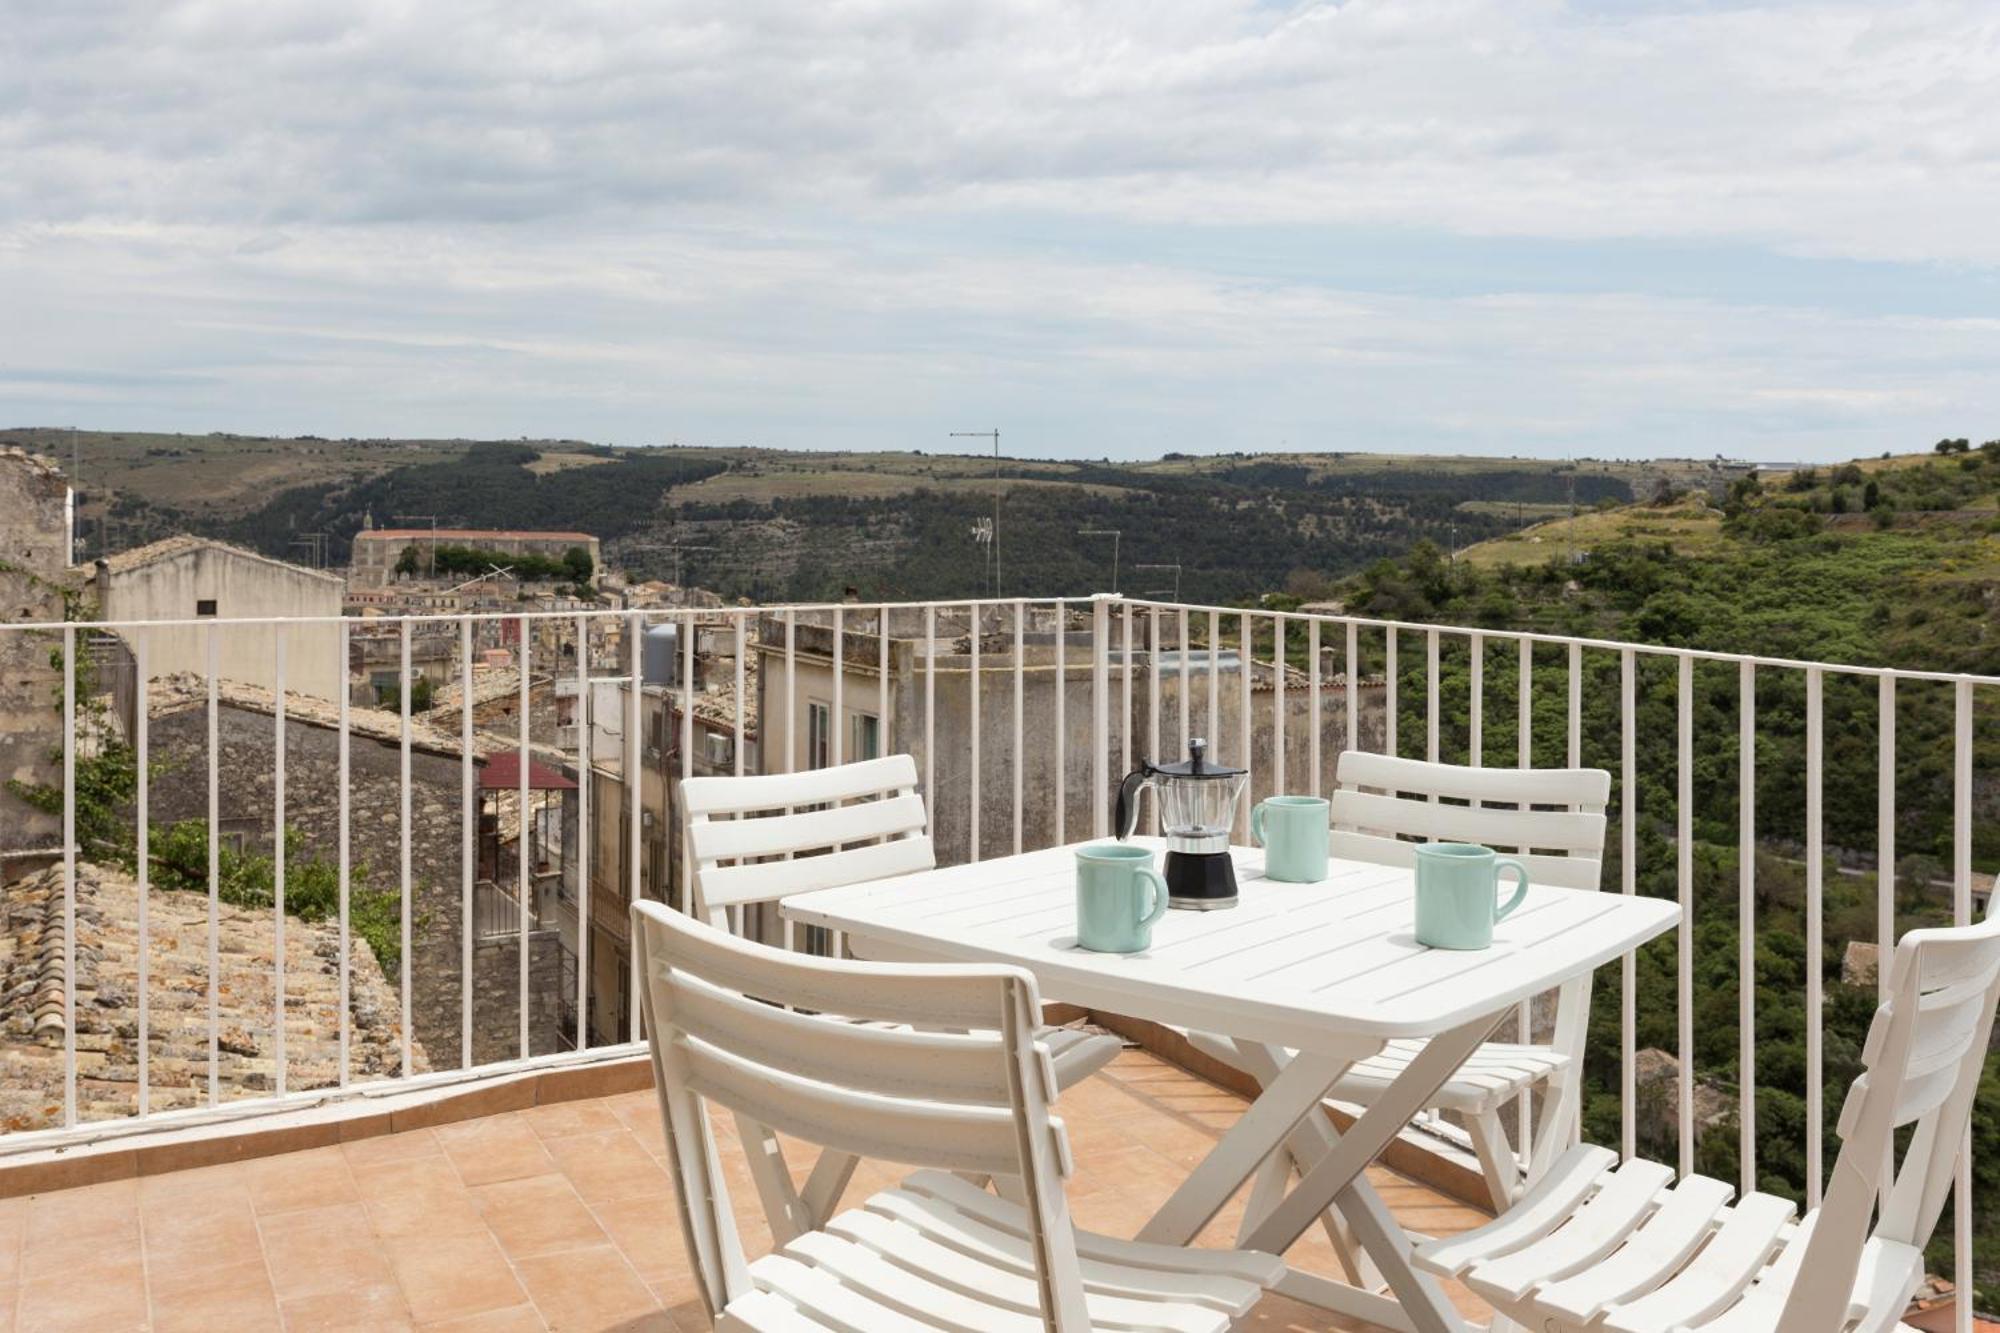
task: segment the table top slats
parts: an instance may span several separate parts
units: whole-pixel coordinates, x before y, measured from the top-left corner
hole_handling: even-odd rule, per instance
[[[1301,885],[1266,880],[1259,849],[1233,848],[1241,895],[1237,908],[1210,912],[1170,911],[1156,924],[1150,949],[1131,955],[1097,954],[1075,946],[1074,845],[795,896],[786,900],[785,913],[798,922],[844,931],[863,957],[871,941],[900,957],[1015,963],[1037,973],[1045,997],[1207,1027],[1235,1035],[1307,1045],[1316,1030],[1352,1039],[1432,1036],[1558,985],[1674,928],[1679,908],[1667,900],[1532,885],[1522,906],[1496,927],[1494,947],[1479,951],[1438,950],[1419,945],[1414,936],[1414,872],[1407,868],[1335,860],[1324,882]]]

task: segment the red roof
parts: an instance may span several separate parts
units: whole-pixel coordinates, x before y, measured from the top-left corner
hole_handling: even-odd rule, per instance
[[[483,790],[518,791],[520,784],[519,752],[509,750],[488,757],[479,774],[479,787]],[[530,790],[575,790],[576,783],[550,767],[531,759],[528,776]]]
[[[588,542],[598,540],[592,534],[568,531],[497,530],[426,528],[422,529],[370,529],[355,533],[355,540],[455,540],[530,540]]]

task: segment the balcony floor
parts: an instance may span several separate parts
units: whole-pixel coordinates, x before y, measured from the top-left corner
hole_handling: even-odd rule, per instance
[[[0,1202],[0,1329],[423,1328],[477,1330],[699,1330],[705,1327],[676,1227],[655,1099],[648,1091],[563,1103],[245,1162],[123,1180]],[[1080,1226],[1130,1235],[1244,1107],[1242,1100],[1149,1053],[1128,1050],[1102,1076],[1068,1092],[1062,1102],[1079,1165],[1069,1193]],[[1483,1214],[1379,1168],[1372,1178],[1406,1226],[1435,1235],[1485,1221]],[[1275,1296],[1262,1303],[1248,1326],[1262,1331],[1347,1328]],[[747,1222],[756,1205],[739,1157],[734,1159],[732,1191],[748,1246],[760,1253],[767,1234]],[[1336,1273],[1332,1249],[1316,1231],[1289,1256],[1302,1267]],[[869,1161],[858,1171],[850,1200],[894,1181],[905,1169]],[[1242,1205],[1240,1197],[1202,1239],[1225,1245]],[[1454,1292],[1468,1313],[1485,1314],[1476,1299]]]

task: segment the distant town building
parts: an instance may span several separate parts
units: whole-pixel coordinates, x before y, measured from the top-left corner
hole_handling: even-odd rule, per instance
[[[602,565],[599,538],[582,532],[421,528],[417,529],[366,529],[356,534],[352,544],[350,580],[356,589],[380,588],[395,581],[397,565],[406,550],[415,550],[421,573],[434,574],[431,562],[438,547],[462,547],[509,556],[537,556],[559,562],[574,548],[582,548],[590,558],[593,571]]]
[[[52,658],[62,642],[56,631],[0,630],[0,881],[33,868],[60,843],[60,817],[32,806],[8,788],[10,780],[42,788],[61,784],[61,719],[59,701],[63,672]],[[63,474],[49,461],[15,448],[0,448],[0,623],[59,622],[65,618],[73,506],[72,490]]]
[[[148,667],[154,676],[208,671],[210,635],[217,636],[217,659],[231,679],[275,689],[277,643],[285,642],[285,690],[336,701],[344,688],[348,670],[339,653],[343,582],[337,575],[311,570],[208,538],[177,536],[97,560],[94,572],[98,617],[111,622],[215,621],[215,628],[194,624],[146,628]],[[292,626],[229,626],[226,622],[257,618],[315,618],[324,623]],[[119,630],[128,650],[135,646],[137,630]]]

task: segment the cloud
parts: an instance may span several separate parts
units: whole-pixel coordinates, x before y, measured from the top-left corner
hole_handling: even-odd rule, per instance
[[[1975,3],[1563,4],[1545,0],[1351,0],[1343,5],[1211,0],[1004,0],[969,6],[901,0],[689,0],[591,4],[82,0],[10,14],[0,54],[0,282],[24,316],[0,332],[15,414],[120,414],[118,425],[569,434],[929,446],[940,420],[1010,411],[1062,452],[1296,446],[1789,453],[1900,446],[1992,421],[1994,332],[1962,316],[2000,264],[2000,124],[1986,110],[2000,62],[2000,11]]]

